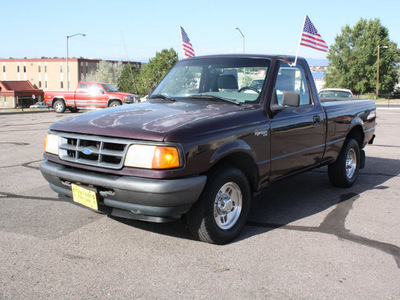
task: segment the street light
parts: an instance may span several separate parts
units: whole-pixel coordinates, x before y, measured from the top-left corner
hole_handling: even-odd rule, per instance
[[[376,91],[376,96],[378,99],[379,89],[379,69],[380,53],[380,49],[383,48],[381,49],[386,49],[389,47],[387,46],[382,46],[378,45],[377,62],[377,74]]]
[[[243,53],[245,53],[245,37],[239,28],[237,26],[236,30],[238,30],[242,36],[243,40]]]
[[[86,36],[86,34],[78,33],[76,34],[74,34],[69,36],[68,35],[66,40],[67,46],[67,52],[66,61],[67,77],[67,91],[69,91],[69,75],[68,58],[68,39],[72,37],[80,35],[84,37]]]

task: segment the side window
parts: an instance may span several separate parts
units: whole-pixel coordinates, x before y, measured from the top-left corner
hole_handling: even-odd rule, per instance
[[[77,92],[88,92],[88,84],[81,84],[77,90]]]
[[[300,96],[300,106],[307,105],[311,104],[310,94],[305,74],[303,67],[299,65],[292,67],[288,64],[282,64],[279,71],[275,87],[276,94],[277,104],[281,105],[282,101],[283,92],[287,90],[297,92]]]
[[[90,93],[93,94],[101,94],[103,91],[102,87],[100,85],[96,84],[92,84],[90,87]]]

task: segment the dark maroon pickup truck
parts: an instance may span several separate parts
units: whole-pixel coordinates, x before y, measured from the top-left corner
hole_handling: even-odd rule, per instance
[[[364,147],[374,139],[376,108],[373,100],[320,101],[307,62],[301,58],[293,66],[294,56],[222,55],[191,58],[179,61],[152,92],[147,102],[76,115],[59,121],[51,125],[44,147],[45,161],[39,166],[43,175],[60,198],[115,216],[153,222],[163,222],[185,217],[193,234],[202,241],[221,244],[229,242],[237,236],[245,224],[253,194],[275,181],[310,169],[327,165],[329,178],[333,186],[350,187],[356,180],[359,169],[364,166],[365,158]]]

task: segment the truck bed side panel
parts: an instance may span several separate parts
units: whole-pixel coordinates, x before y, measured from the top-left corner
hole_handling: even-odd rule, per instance
[[[376,107],[373,100],[350,100],[348,101],[337,101],[321,102],[326,112],[327,118],[327,124],[326,151],[324,157],[324,161],[335,160],[339,154],[346,137],[351,130],[356,126],[362,126],[364,138],[363,139],[363,148],[372,137],[375,129],[375,115]]]

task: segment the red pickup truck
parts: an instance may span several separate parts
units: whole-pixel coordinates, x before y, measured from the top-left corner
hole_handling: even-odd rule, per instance
[[[111,107],[138,102],[140,102],[140,99],[138,95],[119,92],[115,87],[108,83],[88,82],[79,82],[76,91],[47,91],[44,96],[46,104],[51,106],[58,113],[63,113],[67,108],[72,112],[76,112],[80,109],[84,108],[87,109]]]

